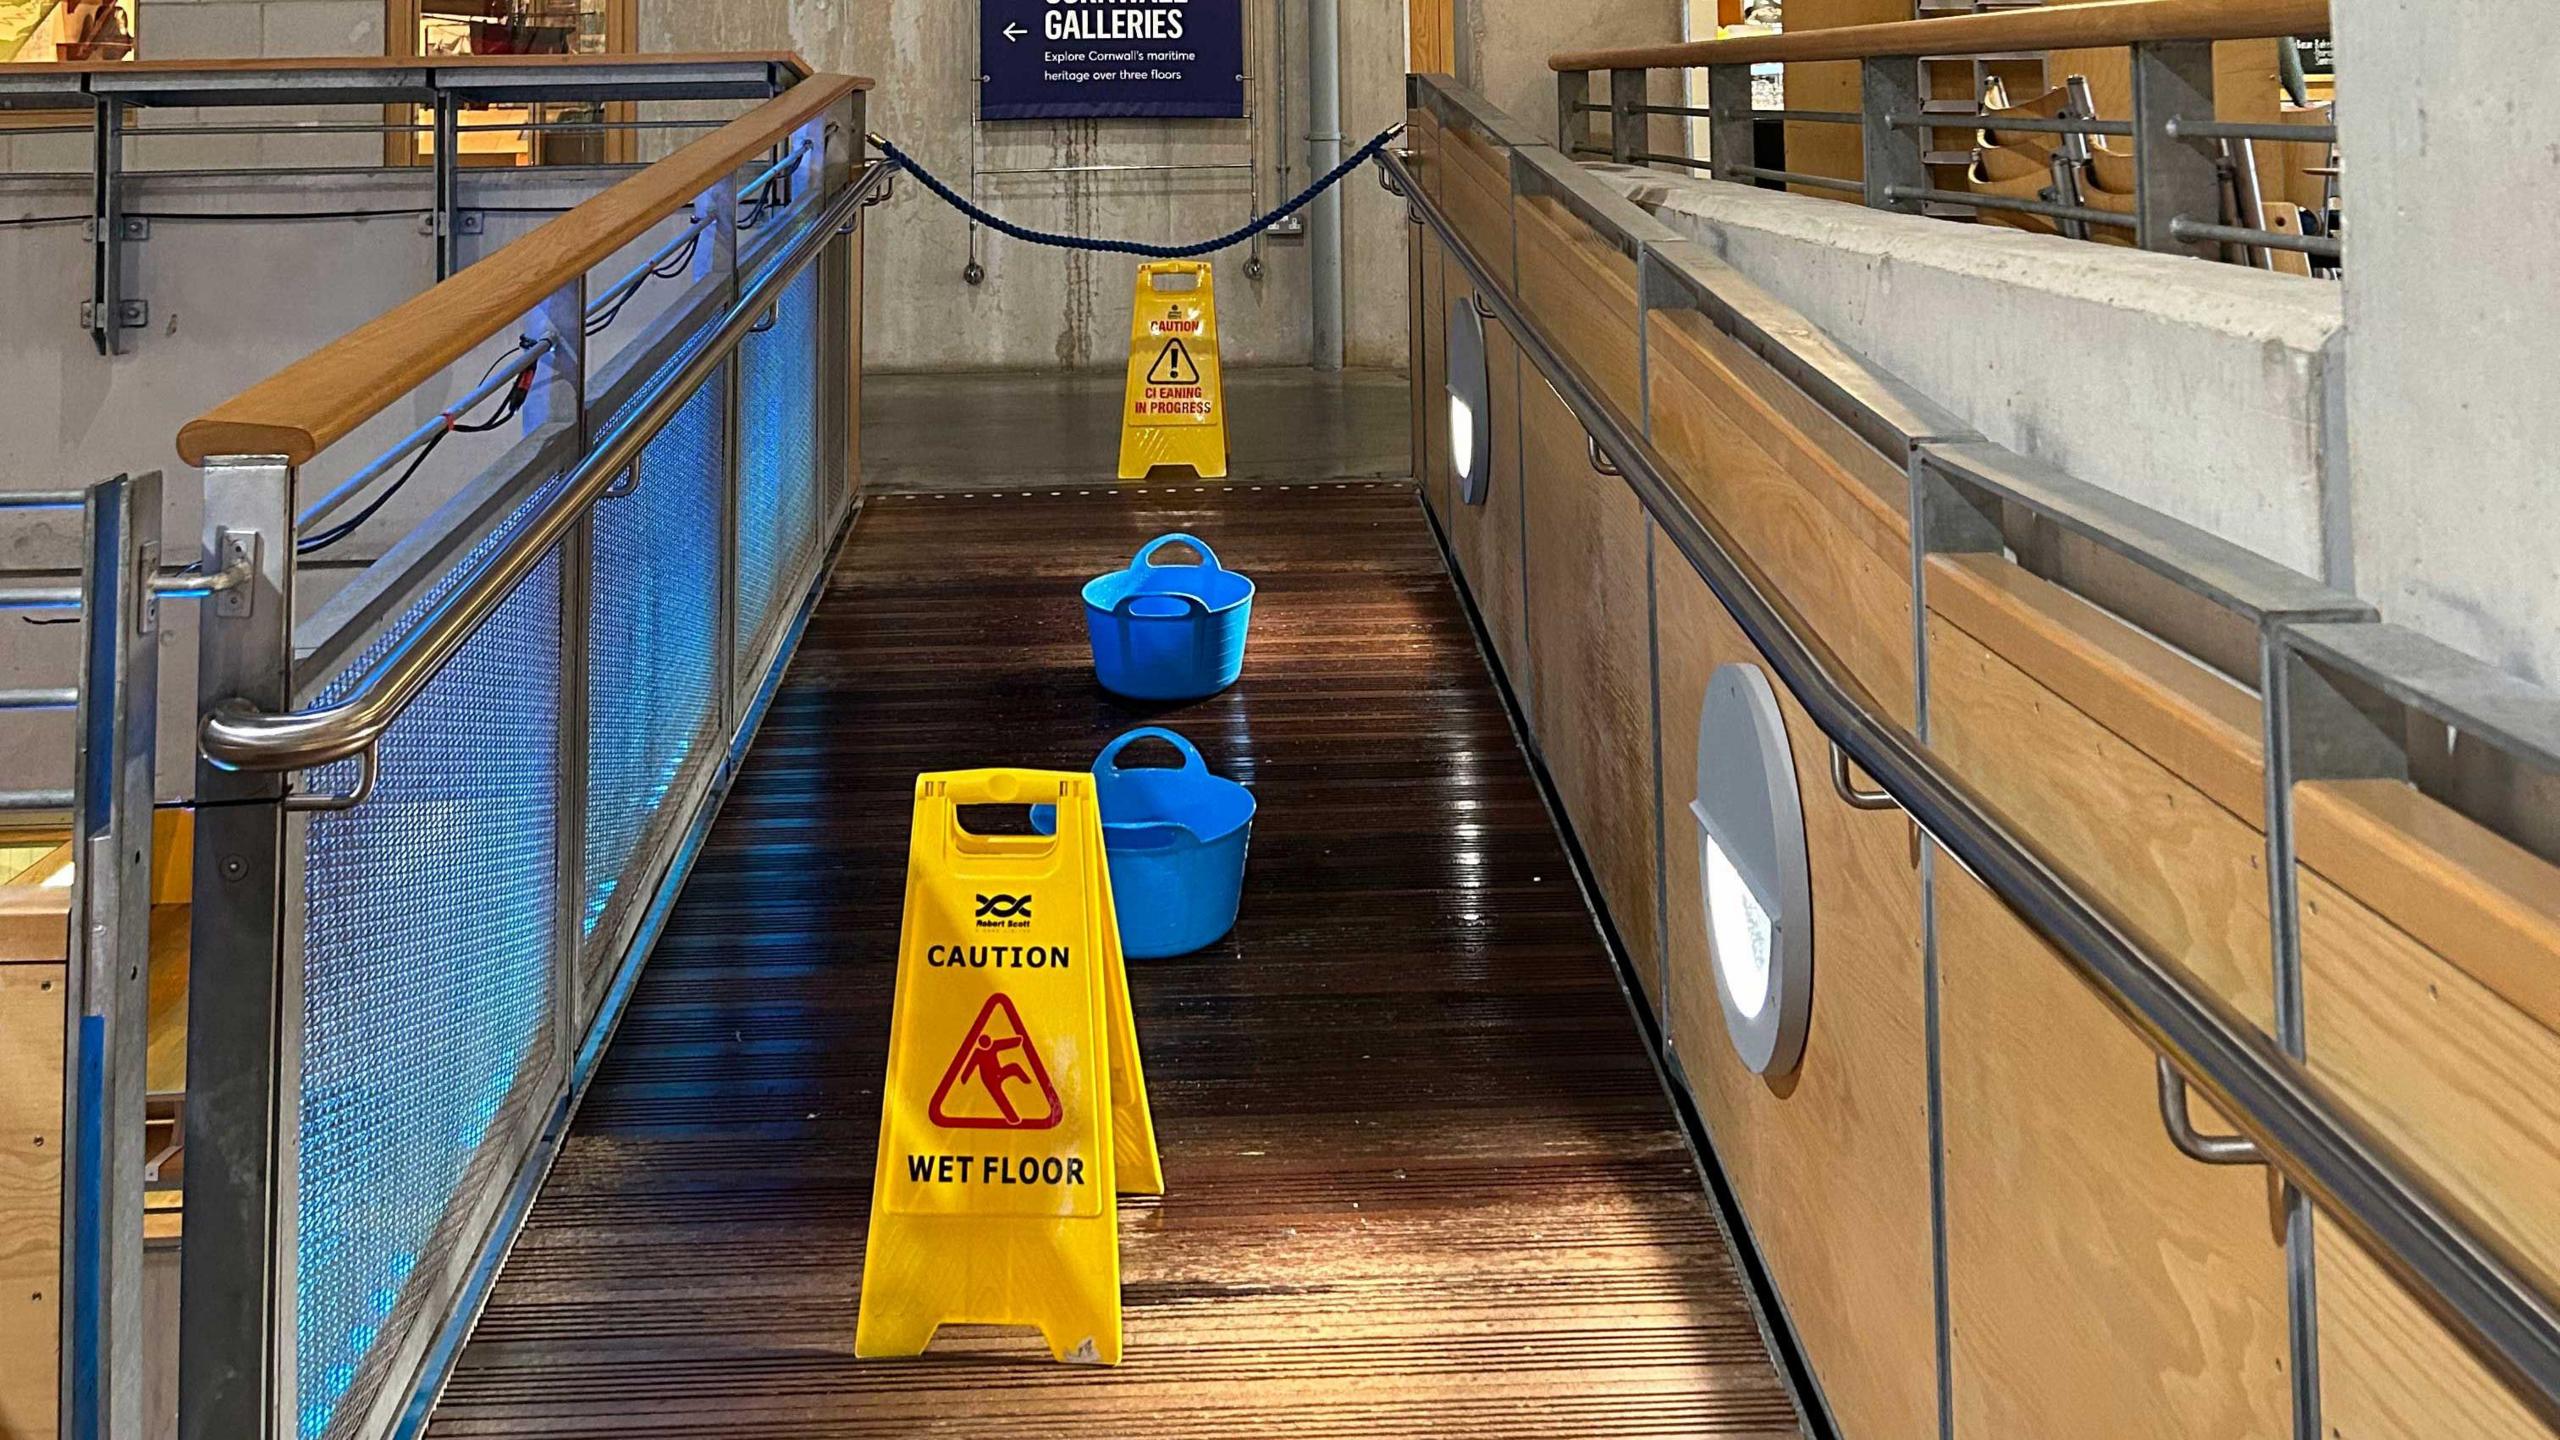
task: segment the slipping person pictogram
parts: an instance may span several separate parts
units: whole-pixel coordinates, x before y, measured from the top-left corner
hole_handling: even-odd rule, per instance
[[[967,1033],[929,1104],[928,1117],[940,1127],[1033,1130],[1056,1127],[1063,1119],[1065,1110],[1027,1029],[1008,995],[992,994]],[[1007,1087],[1016,1082],[1036,1088],[1043,1105],[1038,1113],[1026,1114]],[[969,1102],[982,1096],[995,1113]]]

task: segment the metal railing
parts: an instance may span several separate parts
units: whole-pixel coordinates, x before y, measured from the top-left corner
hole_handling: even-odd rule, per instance
[[[2291,1365],[2298,1434],[2321,1435],[2310,1237],[2313,1208],[2332,1216],[2529,1408],[2560,1422],[2560,1309],[2550,1276],[2390,1143],[2305,1064],[2292,807],[2295,782],[2310,777],[2410,774],[2411,739],[2381,719],[2371,697],[2329,699],[2342,672],[2479,742],[2560,771],[2560,701],[2378,621],[2372,608],[2218,538],[1997,446],[1836,346],[1715,257],[1588,177],[1556,148],[1527,140],[1473,94],[1418,76],[1413,101],[1508,159],[1512,205],[1553,198],[1634,263],[1636,298],[1628,341],[1644,371],[1653,312],[1692,311],[1741,344],[1908,475],[1917,703],[1913,728],[1886,715],[1844,664],[1740,558],[1741,548],[1688,499],[1641,417],[1622,416],[1522,301],[1516,244],[1508,273],[1482,255],[1400,155],[1381,157],[1386,179],[1464,272],[1475,303],[1490,310],[1588,433],[1594,470],[1619,475],[1828,740],[1883,787],[1850,803],[1891,802],[2044,937],[2168,1066],[2159,1089],[2172,1142],[2213,1163],[2237,1163],[2240,1142],[2286,1179]],[[2120,916],[2017,830],[1930,748],[1926,578],[1931,554],[2020,551],[1999,516],[2012,509],[2197,598],[2255,631],[2258,690],[2263,698],[2276,1032],[2268,1034],[2174,958],[2155,953]],[[2240,1127],[2238,1138],[2187,1132],[2182,1102],[2189,1082]]]
[[[2343,258],[2340,237],[2271,228],[2260,191],[2253,145],[2260,142],[2335,144],[2336,126],[2225,121],[2216,117],[2215,41],[2326,36],[2328,0],[2118,0],[2046,12],[2013,11],[1848,27],[1794,34],[1557,55],[1559,150],[1625,164],[1673,166],[1720,180],[1808,187],[1854,195],[1870,207],[1915,214],[1996,211],[2053,220],[2064,234],[2085,239],[2089,227],[2128,232],[2137,248],[2273,267],[2272,251],[2296,251],[2328,270]],[[1956,107],[1932,96],[1922,68],[1927,59],[2117,45],[2130,49],[2130,120],[2098,119],[2080,86],[2058,117],[1994,114],[1975,100]],[[1987,130],[2064,135],[2064,152],[2052,157],[2052,181],[2035,197],[1932,186],[1933,133]],[[1861,70],[1860,111],[1754,110],[1751,71],[1755,63],[1852,59]],[[1854,179],[1753,164],[1755,124],[1778,120],[1858,128],[1864,175]],[[2133,195],[2123,210],[2093,204],[2083,178],[2093,136],[2132,141]],[[1707,155],[1655,151],[1647,140],[1654,115],[1705,121]],[[1705,69],[1708,105],[1654,104],[1647,96],[1651,73]],[[1607,75],[1606,101],[1591,98],[1598,74]],[[1594,116],[1608,117],[1606,133],[1596,131]]]
[[[205,457],[206,534],[257,557],[252,613],[210,616],[201,637],[197,855],[180,1360],[181,1434],[193,1440],[419,1434],[761,717],[855,504],[849,473],[857,221],[889,173],[860,163],[861,93],[793,109],[778,168],[753,153],[692,162],[696,196],[645,172],[554,224],[631,233],[690,210],[678,234],[590,301],[586,271],[556,257],[611,252],[602,241],[522,241],[546,268],[516,279],[469,271],[451,284],[544,298],[521,318],[446,306],[486,332],[444,337],[457,350],[517,327],[512,383],[529,393],[516,445],[311,618],[295,626],[296,535],[364,485],[302,510],[295,458],[226,452]],[[613,377],[589,373],[584,334],[689,245],[696,260],[684,289],[619,356]],[[753,236],[741,236],[741,190],[772,181],[774,196]],[[374,477],[429,442],[421,433],[358,472]]]
[[[0,793],[0,811],[68,812],[73,875],[65,953],[59,1323],[59,1434],[67,1440],[102,1440],[143,1433],[143,1214],[147,1175],[149,969],[161,600],[225,596],[246,582],[246,565],[227,565],[214,574],[161,569],[162,480],[158,473],[114,478],[83,491],[0,494],[0,513],[75,508],[84,510],[80,584],[0,590],[0,608],[77,612],[82,660],[77,685],[0,691],[0,711],[73,711],[76,741],[71,788]]]
[[[151,217],[131,214],[128,142],[153,135],[420,134],[435,142],[423,168],[431,182],[430,199],[419,213],[435,239],[435,277],[441,281],[465,264],[464,241],[481,217],[464,202],[460,136],[476,131],[620,133],[716,129],[724,120],[619,118],[509,125],[464,124],[471,106],[556,101],[579,103],[768,99],[808,72],[796,59],[772,56],[499,57],[447,60],[342,57],[245,65],[227,62],[148,62],[84,66],[0,65],[0,110],[60,110],[89,116],[85,123],[21,128],[7,133],[89,135],[89,212],[80,219],[91,243],[91,284],[79,314],[100,354],[124,352],[127,334],[150,324],[149,304],[139,291],[139,248],[150,241]],[[353,105],[420,106],[433,118],[424,124],[389,121],[189,123],[164,130],[132,122],[158,108],[193,110]]]

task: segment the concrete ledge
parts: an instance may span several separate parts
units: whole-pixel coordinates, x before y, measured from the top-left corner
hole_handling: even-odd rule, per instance
[[[1680,231],[1695,238],[1837,339],[2001,443],[2319,578],[2345,579],[2342,299],[2335,285],[1993,227],[1963,226],[1825,200],[1653,171],[1596,164],[1587,168]]]

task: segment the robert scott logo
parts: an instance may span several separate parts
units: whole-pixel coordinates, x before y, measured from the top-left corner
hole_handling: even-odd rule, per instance
[[[975,897],[977,906],[975,918],[980,928],[1025,928],[1030,926],[1032,897],[1028,895],[980,894]]]

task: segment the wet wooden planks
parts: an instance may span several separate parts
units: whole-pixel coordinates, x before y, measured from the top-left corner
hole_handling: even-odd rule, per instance
[[[1409,486],[1359,485],[880,498],[871,504],[435,1420],[436,1435],[657,1436],[1795,1436],[1795,1417]],[[1144,719],[1173,723],[1262,798],[1240,928],[1208,954],[1133,967],[1135,1001],[1171,1194],[1122,1211],[1128,1360],[1115,1370],[1056,1366],[1029,1333],[948,1329],[922,1361],[856,1362],[851,1355],[913,778],[919,770],[1005,763],[1081,768],[1108,737]],[[1093,686],[1075,588],[1158,532],[1198,532],[1261,585],[1246,679],[1227,696],[1172,710],[1125,708]]]

